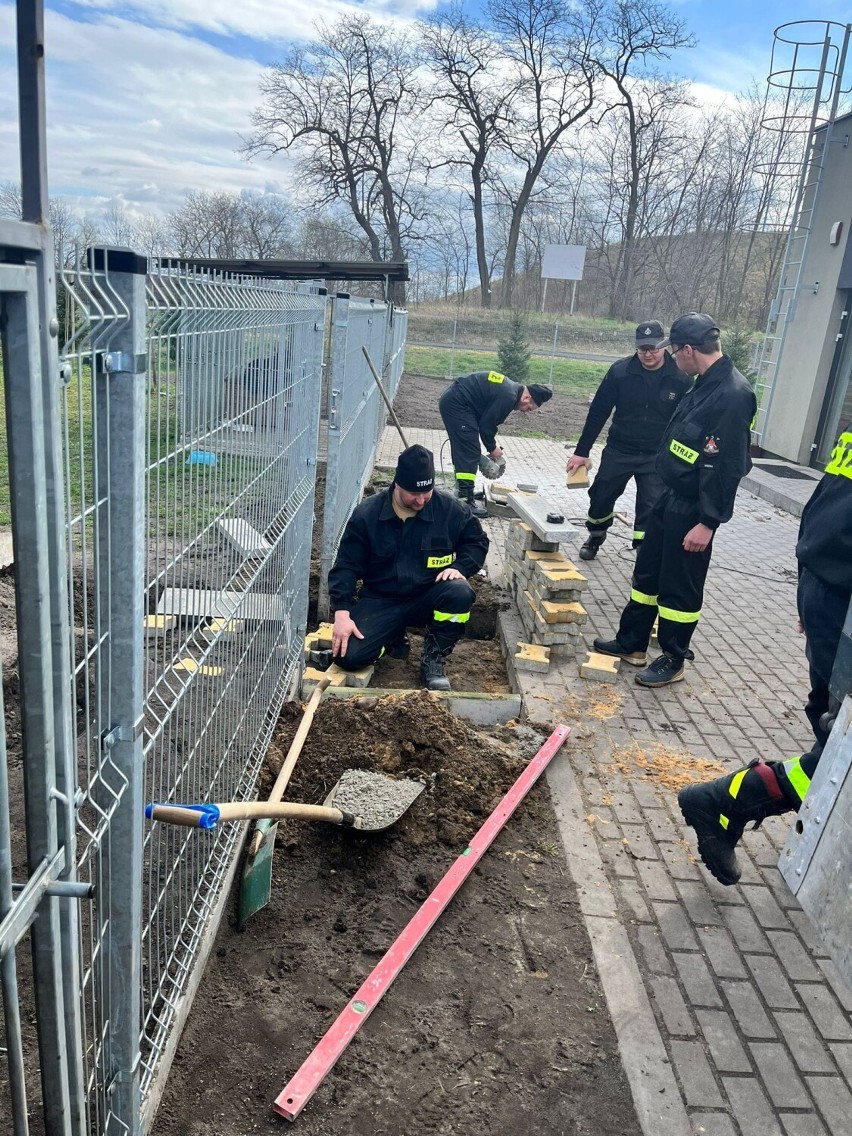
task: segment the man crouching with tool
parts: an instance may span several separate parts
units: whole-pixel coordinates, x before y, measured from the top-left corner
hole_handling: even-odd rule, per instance
[[[407,626],[425,626],[419,674],[429,690],[451,690],[451,684],[445,674],[445,661],[463,635],[476,596],[467,579],[482,569],[489,543],[480,523],[465,505],[444,492],[434,492],[434,463],[431,451],[414,444],[400,454],[392,485],[387,491],[368,498],[357,506],[347,524],[328,581],[330,599],[335,611],[332,640],[332,660],[345,670],[357,670],[375,663],[386,650],[394,658],[407,658],[411,646],[406,635]],[[357,581],[362,581],[356,604]]]

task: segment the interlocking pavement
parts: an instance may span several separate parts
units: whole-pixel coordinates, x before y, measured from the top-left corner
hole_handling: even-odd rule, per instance
[[[528,716],[545,725],[562,719],[573,726],[573,737],[549,772],[550,790],[644,1133],[657,1136],[852,1136],[852,992],[843,985],[812,925],[776,868],[791,817],[771,817],[759,830],[746,832],[740,854],[744,874],[739,885],[727,889],[716,883],[697,861],[692,837],[677,809],[674,789],[655,784],[633,759],[663,746],[675,762],[682,752],[734,768],[753,758],[780,759],[808,748],[810,732],[801,710],[808,688],[803,638],[794,630],[797,517],[741,489],[733,519],[717,531],[702,617],[692,643],[696,656],[684,682],[655,692],[635,685],[633,668],[623,667],[615,686],[599,687],[579,678],[576,661],[555,662],[547,674],[518,674]],[[531,482],[579,526],[574,545],[564,549],[588,577],[586,640],[614,633],[628,592],[631,569],[632,486],[615,508],[623,514],[594,562],[576,560],[588,498],[584,491],[564,488],[565,446],[549,440],[506,437],[507,483]],[[489,575],[499,580],[504,522],[490,519]],[[393,467],[401,445],[395,431],[387,430],[377,464]],[[441,452],[443,432],[406,429],[410,440]],[[503,624],[507,643],[524,636],[511,614]],[[591,715],[586,709],[595,690],[609,708]]]

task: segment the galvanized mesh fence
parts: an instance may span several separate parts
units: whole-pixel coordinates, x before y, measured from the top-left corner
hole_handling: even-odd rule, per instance
[[[388,396],[392,401],[402,374],[408,312],[394,309],[392,305],[338,295],[333,301],[329,379],[326,481],[318,603],[320,619],[329,616],[328,578],[346,523],[359,502],[373,467],[375,453],[387,416],[386,406],[364,355],[366,349]]]

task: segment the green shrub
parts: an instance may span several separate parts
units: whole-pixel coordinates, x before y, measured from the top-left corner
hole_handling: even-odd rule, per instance
[[[524,384],[528,381],[531,352],[528,340],[525,317],[520,311],[513,311],[506,335],[498,342],[498,357],[501,371],[512,380]]]

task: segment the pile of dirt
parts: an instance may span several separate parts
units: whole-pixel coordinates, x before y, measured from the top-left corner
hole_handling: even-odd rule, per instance
[[[288,790],[288,799],[320,804],[346,769],[368,770],[423,781],[427,787],[394,829],[394,838],[414,847],[436,843],[458,848],[477,829],[518,775],[523,765],[523,750],[478,732],[450,713],[444,703],[424,691],[411,691],[400,696],[389,696],[379,699],[325,698],[318,710]],[[261,795],[268,794],[301,719],[301,708],[288,702],[276,729],[263,773]],[[291,833],[278,829],[285,844]]]

